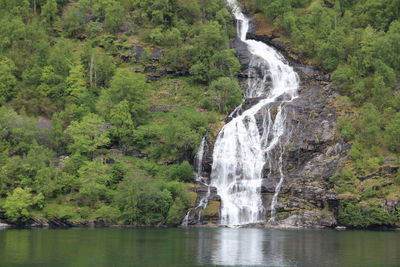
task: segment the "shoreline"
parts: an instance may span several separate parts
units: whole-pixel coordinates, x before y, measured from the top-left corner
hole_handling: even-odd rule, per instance
[[[233,227],[223,225],[209,224],[204,224],[184,226],[180,225],[166,225],[162,224],[158,225],[131,225],[109,224],[95,222],[77,223],[69,222],[69,225],[63,225],[63,226],[45,223],[46,224],[17,225],[2,223],[0,223],[0,231],[9,230],[40,230],[50,229],[55,230],[79,228],[86,229],[99,229],[122,228],[142,228],[165,229],[198,229],[202,228],[211,229],[223,228],[238,229],[254,229],[277,230],[322,230],[345,231],[385,231],[389,232],[396,231],[400,231],[400,226],[373,226],[364,228],[360,228],[341,226],[332,227],[314,226],[302,226],[284,225],[262,224],[255,224]]]

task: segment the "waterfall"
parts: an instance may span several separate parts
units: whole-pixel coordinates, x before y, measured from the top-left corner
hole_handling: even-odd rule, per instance
[[[204,136],[201,143],[197,153],[195,157],[195,172],[196,170],[195,178],[196,182],[202,182],[203,161],[204,154],[207,149],[207,143],[206,136]]]
[[[208,187],[208,189],[207,194],[200,199],[199,203],[193,210],[199,210],[198,215],[198,222],[202,221],[201,220],[201,212],[207,207],[209,199],[211,192],[211,187],[207,183],[203,181],[202,173],[203,169],[203,162],[204,154],[206,153],[207,149],[207,143],[206,134],[202,139],[202,141],[198,150],[198,151],[195,156],[195,181],[204,185]],[[182,221],[181,226],[188,226],[189,222],[189,218],[192,211],[192,210],[189,210],[185,216]]]
[[[259,102],[241,113],[236,111],[232,115],[232,120],[224,126],[218,136],[214,147],[211,177],[211,186],[216,187],[221,199],[221,225],[236,226],[265,221],[266,216],[261,197],[261,187],[265,169],[269,169],[269,175],[277,173],[279,178],[271,206],[271,218],[275,217],[275,207],[280,189],[284,180],[283,167],[283,155],[285,143],[284,139],[289,135],[286,122],[287,112],[285,103],[290,102],[297,97],[297,91],[299,84],[298,76],[290,66],[284,63],[285,59],[274,49],[261,42],[253,40],[247,40],[246,36],[249,28],[249,19],[245,17],[235,0],[228,0],[237,21],[237,31],[238,37],[246,46],[251,55],[250,69],[257,69],[257,73],[254,78],[249,79],[247,89],[244,94],[245,99],[259,98]],[[258,125],[261,117],[261,127]]]
[[[199,202],[199,203],[193,210],[189,210],[185,216],[182,221],[181,226],[187,227],[189,224],[189,218],[192,211],[194,211],[198,210],[198,216],[197,220],[199,224],[201,221],[201,215],[203,210],[207,207],[209,202],[209,198],[211,194],[211,188],[209,184],[203,183],[208,187],[207,192],[207,194],[202,197]]]
[[[191,210],[189,210],[186,214],[182,221],[181,226],[187,227],[189,223],[189,218]]]

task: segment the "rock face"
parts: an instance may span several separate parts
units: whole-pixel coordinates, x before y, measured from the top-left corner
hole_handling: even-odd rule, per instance
[[[201,186],[196,188],[192,190],[197,194],[196,206],[188,212],[187,223],[189,225],[198,225],[202,224],[207,225],[215,225],[219,223],[220,198],[217,194],[216,188],[212,187],[210,189],[206,186]],[[201,205],[204,200],[208,201],[206,205]]]
[[[339,139],[336,135],[336,127],[337,115],[333,103],[337,95],[333,87],[329,82],[329,76],[323,73],[314,67],[302,64],[288,56],[287,49],[282,50],[282,44],[274,44],[271,38],[253,35],[247,36],[263,41],[281,51],[301,79],[298,98],[285,105],[289,112],[287,123],[291,133],[285,140],[285,150],[283,162],[284,181],[278,199],[278,203],[276,207],[276,218],[272,224],[284,227],[335,227],[338,205],[338,200],[328,179],[337,171],[342,160],[346,158],[350,146]],[[261,189],[267,223],[271,213],[271,202],[277,184],[280,178],[279,174],[265,167],[263,185]],[[250,66],[250,55],[242,42],[235,40],[233,46],[242,65],[242,71],[239,78],[242,86],[245,91],[249,80],[258,72]],[[206,154],[206,159],[203,163],[205,176],[209,177],[212,163],[212,144],[208,144],[211,148]],[[242,106],[242,110],[254,105],[259,99],[248,99]],[[218,222],[218,213],[214,213],[212,218],[207,218],[207,222]],[[218,200],[217,195],[213,194],[209,202]],[[201,223],[203,220],[191,220],[192,224]],[[259,129],[262,130],[262,121],[260,116]],[[205,195],[199,194],[198,201]]]
[[[11,227],[9,224],[1,223],[0,221],[0,230],[3,229],[5,229]]]

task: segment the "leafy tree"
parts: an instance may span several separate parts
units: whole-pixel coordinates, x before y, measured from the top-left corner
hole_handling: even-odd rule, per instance
[[[192,158],[201,140],[201,138],[206,132],[208,122],[206,116],[191,109],[184,109],[176,113],[170,115],[173,116],[168,119],[169,123],[164,125],[160,130],[160,138],[162,141],[161,145],[157,147],[157,150],[153,156],[157,158],[163,155],[168,155],[175,160],[181,161],[188,160]]]
[[[290,10],[291,6],[290,0],[273,0],[269,1],[263,1],[266,2],[263,7],[264,12],[270,17],[275,18],[279,16],[281,16],[285,13]]]
[[[212,93],[215,104],[219,111],[223,113],[224,112],[232,109],[237,106],[241,102],[242,96],[241,89],[237,81],[233,79],[224,77],[219,79],[212,82],[210,86],[210,90]]]
[[[145,101],[149,95],[149,87],[144,76],[140,74],[134,73],[130,70],[126,69],[118,69],[115,74],[111,81],[109,91],[102,94],[108,95],[113,104],[116,104],[125,99],[130,105],[130,111],[132,115],[133,121],[136,123],[140,123],[144,121],[146,111],[147,107]]]
[[[35,121],[29,118],[18,115],[15,111],[6,107],[0,107],[0,140],[8,144],[9,153],[12,155],[22,155],[28,152],[32,143],[39,143],[40,132]]]
[[[200,32],[196,39],[195,51],[196,55],[196,59],[201,60],[207,59],[211,57],[216,51],[220,51],[226,49],[228,44],[228,41],[226,37],[222,32],[222,27],[219,23],[215,21],[211,21],[206,25],[202,27]]]
[[[108,202],[111,201],[111,196],[107,187],[107,186],[111,181],[110,171],[108,166],[96,161],[91,162],[86,162],[78,171],[81,183],[79,195],[81,204],[93,206],[100,201],[104,201]]]
[[[57,98],[61,97],[65,95],[63,79],[64,78],[60,75],[56,74],[53,67],[51,66],[46,66],[41,70],[40,83],[40,84],[37,89],[38,91],[41,95],[53,98]]]
[[[320,49],[318,58],[319,58],[320,63],[326,70],[331,71],[335,70],[340,62],[343,58],[345,53],[343,47],[339,44],[343,43],[345,36],[344,30],[341,28],[332,31],[327,39],[327,42],[324,42]]]
[[[380,120],[378,111],[374,105],[370,103],[367,103],[363,105],[362,110],[362,114],[360,120],[362,127],[361,131],[360,136],[364,143],[364,144],[368,146],[375,145],[377,141],[377,136],[380,129],[379,126],[379,120]]]
[[[170,177],[171,179],[185,182],[189,182],[193,180],[194,175],[194,171],[192,166],[190,165],[188,161],[184,161],[171,173]]]
[[[40,194],[34,197],[30,192],[29,188],[22,189],[24,188],[16,188],[13,192],[8,195],[5,201],[4,206],[8,220],[14,222],[20,223],[25,221],[29,219],[31,215],[31,208],[35,205],[41,207],[43,200],[43,196]]]
[[[91,95],[87,88],[82,64],[80,64],[80,60],[79,59],[75,59],[75,63],[71,68],[69,72],[69,75],[66,80],[68,94],[73,97],[73,103],[77,104],[78,105],[88,105],[86,104],[90,102]]]
[[[157,45],[161,45],[162,44],[164,39],[164,35],[162,31],[162,27],[156,27],[151,31],[150,38],[153,43]]]
[[[174,5],[172,0],[134,0],[133,2],[136,7],[143,9],[146,15],[151,22],[156,25],[171,25],[173,21],[174,15]]]
[[[10,100],[15,96],[17,91],[15,87],[16,85],[16,79],[13,73],[15,70],[15,66],[13,62],[9,59],[4,57],[0,57],[0,106]]]
[[[356,133],[356,130],[353,125],[350,119],[346,117],[342,117],[340,118],[339,119],[339,127],[340,133],[345,140],[348,141],[352,140],[354,137]]]
[[[201,137],[196,131],[190,128],[182,121],[172,121],[167,125],[165,125],[162,131],[162,135],[164,136],[164,143],[162,147],[162,153],[166,154],[174,155],[178,159],[189,159],[193,154],[198,144]]]
[[[71,41],[66,39],[60,39],[51,49],[49,53],[48,62],[48,64],[54,68],[55,73],[64,77],[67,77],[69,73],[73,60],[73,56],[72,49],[73,45]]]
[[[138,224],[144,223],[145,224],[152,224],[163,221],[166,219],[170,207],[172,203],[171,193],[165,189],[161,191],[159,185],[152,183],[149,177],[138,171],[128,174],[120,184],[119,184],[114,201],[121,213],[121,219],[123,219],[125,223]]]
[[[99,147],[109,144],[109,139],[107,135],[108,130],[104,120],[97,115],[90,113],[84,117],[81,122],[73,121],[69,127],[67,128],[66,133],[72,138],[73,142],[69,146],[69,150],[73,153],[87,154],[92,155],[95,150]]]
[[[398,112],[395,116],[389,123],[386,128],[386,139],[391,150],[398,153],[400,152],[400,113]]]
[[[210,67],[209,74],[211,78],[210,80],[213,80],[220,77],[236,77],[240,70],[240,64],[238,60],[235,55],[234,50],[226,49],[228,50],[223,50],[222,52],[214,54],[214,55],[210,60]]]
[[[192,1],[178,0],[176,1],[177,11],[180,17],[182,17],[185,21],[189,23],[193,23],[198,20],[201,14],[200,5],[199,6],[199,1]]]
[[[63,33],[64,33],[66,37],[73,37],[81,35],[84,31],[84,27],[85,23],[84,18],[84,13],[82,9],[78,8],[72,6],[72,7],[67,8],[63,17],[62,28],[63,26]]]
[[[170,224],[179,224],[181,220],[185,214],[186,210],[186,207],[183,202],[180,198],[176,198],[173,203],[168,212],[167,219],[167,223]]]
[[[119,24],[122,22],[123,18],[124,10],[119,1],[114,1],[105,8],[105,17],[104,24],[105,28],[108,32],[113,33],[117,32],[119,28]]]
[[[180,30],[176,28],[172,28],[168,30],[167,30],[164,37],[163,41],[163,45],[165,45],[171,47],[177,47],[182,41],[182,36]]]
[[[348,94],[348,88],[350,85],[352,73],[351,75],[351,69],[347,66],[343,66],[341,65],[336,68],[332,75],[332,82],[337,86],[341,93],[346,94]]]
[[[57,114],[53,114],[51,121],[51,126],[49,135],[50,147],[56,152],[60,155],[64,154],[67,150],[68,137],[64,132],[65,129],[64,124],[61,117],[59,113],[55,113]]]
[[[344,225],[352,227],[359,227],[364,228],[369,226],[390,225],[394,225],[396,220],[395,215],[389,212],[383,208],[376,205],[362,207],[353,201],[342,201],[339,208],[339,221]]]
[[[108,55],[100,54],[92,54],[93,60],[93,70],[92,75],[95,77],[92,77],[93,82],[93,86],[108,87],[112,78],[115,73],[116,66],[112,57]]]
[[[53,174],[49,168],[51,167],[51,163],[54,157],[54,153],[46,148],[33,143],[27,153],[23,158],[22,164],[23,164],[21,169],[25,169],[24,174],[20,174],[21,182],[22,186],[27,186],[33,189],[37,192],[42,192],[42,190],[47,191],[45,193],[50,193],[48,189],[44,190],[46,186],[50,186],[51,179]]]
[[[134,102],[139,103],[144,100],[148,93],[149,86],[147,85],[145,77],[143,75],[135,73],[130,70],[126,69],[118,69],[114,77],[112,78],[110,88],[114,102],[118,102],[124,100],[130,101]]]
[[[111,110],[110,119],[110,123],[113,125],[110,129],[111,140],[114,140],[120,147],[124,144],[129,144],[130,139],[132,135],[134,128],[134,124],[132,120],[131,115],[129,103],[125,99],[118,104]]]
[[[44,21],[49,25],[51,25],[56,20],[57,6],[57,2],[54,0],[47,0],[45,5],[42,7],[41,16],[42,16]]]
[[[127,173],[127,170],[122,163],[118,161],[111,166],[111,178],[107,185],[113,189],[115,189],[115,186],[120,182],[123,180]]]

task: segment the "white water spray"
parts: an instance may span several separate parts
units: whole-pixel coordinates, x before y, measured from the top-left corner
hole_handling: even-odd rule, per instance
[[[208,189],[207,194],[200,199],[199,203],[193,210],[189,210],[185,216],[182,221],[181,226],[187,226],[189,225],[189,221],[190,215],[192,211],[199,210],[197,219],[199,223],[201,220],[201,216],[202,210],[203,210],[207,207],[209,199],[211,192],[211,187],[205,182],[204,181],[202,176],[203,166],[203,159],[207,149],[207,141],[206,136],[204,136],[195,157],[195,181],[204,185],[208,187]]]
[[[299,80],[297,75],[290,66],[284,63],[284,58],[272,48],[261,42],[253,40],[247,40],[246,36],[249,28],[249,20],[244,15],[235,0],[227,0],[231,6],[238,25],[238,38],[247,45],[248,50],[252,56],[250,67],[258,70],[260,74],[255,78],[250,79],[245,95],[245,99],[261,98],[258,103],[235,117],[228,123],[224,127],[219,134],[213,150],[213,163],[211,177],[211,186],[216,187],[222,203],[221,210],[221,225],[236,226],[265,221],[265,213],[261,197],[261,187],[265,165],[271,172],[277,170],[280,176],[271,205],[271,219],[275,214],[275,207],[280,189],[284,180],[283,169],[283,137],[288,134],[286,124],[287,111],[284,104],[296,98]],[[257,120],[261,115],[262,121],[262,131],[257,124]]]
[[[206,136],[204,136],[201,143],[197,153],[195,157],[195,166],[196,170],[195,179],[196,182],[203,182],[202,180],[203,162],[204,154],[207,148],[207,143]]]

